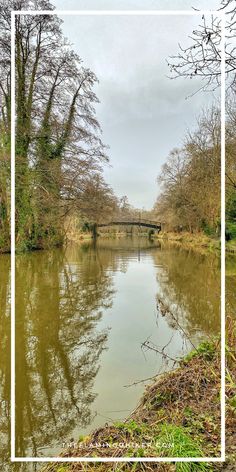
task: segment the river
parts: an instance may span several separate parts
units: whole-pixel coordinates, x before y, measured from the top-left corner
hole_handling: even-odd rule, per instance
[[[217,254],[203,253],[142,238],[123,238],[119,239],[101,239],[95,244],[91,242],[70,245],[66,248],[20,255],[16,259],[16,456],[56,456],[70,439],[89,434],[93,429],[113,421],[122,421],[137,405],[147,382],[138,382],[172,368],[174,363],[169,359],[183,356],[204,338],[220,333],[220,262]],[[1,350],[0,363],[2,411],[1,420],[1,457],[7,462],[10,437],[9,397],[10,393],[10,257],[4,254],[0,259],[1,295]],[[234,257],[230,257],[228,263],[229,291],[236,280],[236,262]],[[148,348],[146,344],[161,351],[165,347],[166,359],[160,354]]]

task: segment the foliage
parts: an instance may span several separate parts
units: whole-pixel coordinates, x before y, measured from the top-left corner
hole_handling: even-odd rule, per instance
[[[192,358],[197,357],[195,356],[201,357],[206,360],[213,360],[215,356],[217,351],[216,347],[216,343],[208,341],[203,341],[198,347],[198,348],[192,351],[188,354],[185,357],[183,361],[185,362],[189,362]]]
[[[226,196],[226,240],[228,241],[234,239],[236,239],[236,188],[232,188],[232,184],[228,179],[228,188],[229,186]]]
[[[214,228],[209,225],[204,219],[201,224],[201,227],[204,233],[208,236],[214,236],[215,232],[216,232]]]
[[[146,425],[139,424],[134,420],[130,420],[124,423],[120,422],[116,422],[115,425],[117,428],[122,430],[123,429],[128,432],[132,435],[133,433],[140,434],[146,430]]]
[[[236,222],[227,222],[226,225],[226,240],[228,241],[234,239],[236,239]]]

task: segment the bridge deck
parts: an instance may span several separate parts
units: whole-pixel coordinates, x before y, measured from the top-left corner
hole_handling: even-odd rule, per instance
[[[96,226],[101,227],[105,227],[115,225],[124,225],[128,226],[132,225],[133,226],[137,226],[146,227],[154,229],[161,230],[161,222],[153,222],[155,221],[140,219],[142,220],[122,220],[112,221],[105,223],[101,223]]]

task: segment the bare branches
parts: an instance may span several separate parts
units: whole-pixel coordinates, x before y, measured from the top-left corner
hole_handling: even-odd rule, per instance
[[[220,68],[221,58],[221,20],[211,15],[211,18],[207,18],[203,14],[202,22],[197,29],[193,31],[190,37],[191,45],[186,48],[179,44],[179,52],[168,59],[168,63],[171,73],[171,79],[179,77],[190,78],[199,77],[204,83],[202,89],[208,89],[215,90],[220,84],[220,80],[221,72]],[[236,31],[236,26],[234,0],[222,0],[219,11],[225,11],[227,20],[226,27],[226,46],[225,50],[226,58],[226,74],[228,81],[228,87],[235,87],[236,55],[235,35]]]
[[[157,306],[158,310],[160,310],[163,315],[164,312],[165,316],[167,313],[174,321],[176,325],[180,330],[184,336],[189,342],[194,349],[197,350],[197,349],[193,342],[191,338],[186,331],[179,322],[177,316],[174,315],[173,311],[170,310],[170,307],[165,307],[164,303],[163,302],[159,297],[157,300]],[[169,345],[172,340],[172,338],[171,338],[167,345],[164,346],[164,349]]]
[[[168,354],[165,351],[166,346],[172,341],[170,340],[167,345],[161,348],[159,348],[152,342],[147,339],[147,340],[142,343],[141,347],[155,352],[161,355],[164,361],[167,360],[173,361],[174,365],[178,362],[178,359],[173,358]]]
[[[166,230],[179,231],[186,230],[190,232],[203,229],[204,225],[208,225],[213,233],[217,233],[220,214],[220,118],[219,111],[214,107],[206,113],[203,112],[198,123],[198,127],[194,133],[188,133],[185,139],[185,143],[181,149],[175,149],[170,153],[166,162],[163,166],[157,181],[161,184],[161,192],[158,198],[155,208],[157,218],[161,217],[166,221]]]

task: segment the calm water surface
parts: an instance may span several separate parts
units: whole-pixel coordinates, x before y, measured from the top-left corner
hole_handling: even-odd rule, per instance
[[[17,256],[16,275],[16,451],[18,456],[56,455],[61,451],[63,443],[86,434],[105,423],[124,419],[135,407],[145,387],[145,383],[131,384],[154,375],[161,370],[171,369],[173,363],[165,364],[160,354],[142,347],[142,343],[147,340],[160,350],[167,344],[166,352],[171,358],[182,356],[191,349],[190,341],[196,344],[202,339],[218,333],[220,328],[219,302],[220,298],[220,277],[219,258],[213,254],[203,254],[142,239],[125,239],[116,240],[100,240],[95,246],[92,242],[49,251],[43,251]],[[0,438],[2,458],[7,460],[10,437],[9,402],[10,388],[10,340],[9,336],[10,326],[9,306],[10,288],[10,262],[8,256],[0,256],[1,276],[1,359],[0,364],[2,408]],[[229,291],[231,283],[235,284],[236,264],[234,258],[230,258]],[[163,315],[160,310],[159,300],[170,310]]]

